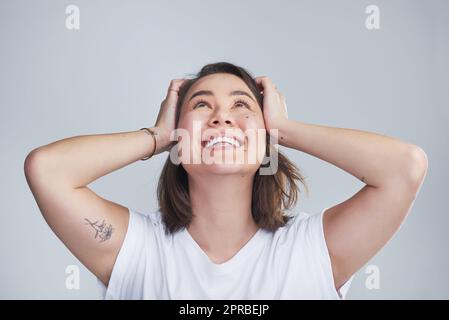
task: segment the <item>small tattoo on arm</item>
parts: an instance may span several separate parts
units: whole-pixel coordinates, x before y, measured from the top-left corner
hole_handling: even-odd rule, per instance
[[[95,239],[99,238],[101,243],[111,238],[112,234],[112,233],[114,229],[111,224],[106,224],[104,220],[100,223],[99,221],[91,222],[89,219],[85,218],[86,224],[90,225],[95,231]]]

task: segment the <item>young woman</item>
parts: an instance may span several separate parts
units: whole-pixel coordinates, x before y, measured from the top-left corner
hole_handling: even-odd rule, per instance
[[[120,299],[339,299],[344,297],[352,276],[382,248],[398,229],[409,211],[424,179],[427,169],[427,157],[421,147],[392,138],[368,132],[308,124],[288,118],[284,97],[268,77],[253,78],[245,69],[225,62],[205,65],[194,79],[172,80],[153,127],[128,132],[70,137],[38,148],[29,153],[25,161],[26,178],[44,218],[55,233],[74,255],[107,287],[104,297]],[[365,186],[350,198],[317,214],[287,214],[298,198],[297,182],[304,183],[304,179],[295,166],[275,148],[276,142],[280,145],[302,151],[335,165],[364,182]],[[98,196],[87,185],[98,178],[141,159],[147,159],[165,151],[170,151],[159,181],[158,192],[159,210],[145,215]]]

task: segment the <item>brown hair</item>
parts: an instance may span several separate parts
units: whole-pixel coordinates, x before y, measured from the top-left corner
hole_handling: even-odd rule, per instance
[[[285,225],[289,221],[290,217],[283,210],[292,208],[297,203],[299,190],[297,181],[301,182],[308,193],[308,189],[303,177],[296,166],[285,156],[270,144],[268,132],[266,138],[266,151],[265,156],[278,152],[278,164],[276,172],[270,175],[260,175],[258,170],[254,176],[251,208],[253,217],[259,227],[272,231]],[[171,161],[169,156],[165,163],[158,182],[157,193],[159,209],[162,214],[162,219],[167,233],[173,233],[189,225],[192,219],[192,213],[188,183],[188,175],[182,165],[175,165]],[[220,62],[205,65],[195,77],[184,82],[179,91],[176,118],[176,127],[178,123],[181,108],[186,94],[190,87],[200,78],[217,73],[227,73],[232,74],[242,79],[253,93],[260,107],[263,105],[263,98],[251,73],[243,68],[227,62]]]

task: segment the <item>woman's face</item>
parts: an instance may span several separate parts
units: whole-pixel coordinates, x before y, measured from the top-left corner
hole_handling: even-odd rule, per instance
[[[243,80],[236,76],[224,73],[217,73],[201,78],[190,87],[185,96],[180,112],[178,131],[182,137],[180,144],[180,160],[184,168],[190,175],[197,174],[211,173],[220,174],[255,173],[262,162],[265,153],[266,143],[266,134],[262,110],[253,94]]]

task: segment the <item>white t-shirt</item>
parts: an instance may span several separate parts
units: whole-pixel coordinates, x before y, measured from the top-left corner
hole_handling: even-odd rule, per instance
[[[285,225],[274,232],[259,229],[251,239],[229,260],[220,264],[213,263],[185,228],[173,234],[165,234],[160,211],[144,214],[128,208],[130,214],[127,232],[123,243],[116,260],[107,289],[98,279],[103,299],[344,299],[354,275],[337,291],[334,285],[330,259],[323,232],[322,216],[327,207],[319,214],[309,214],[301,211]]]

